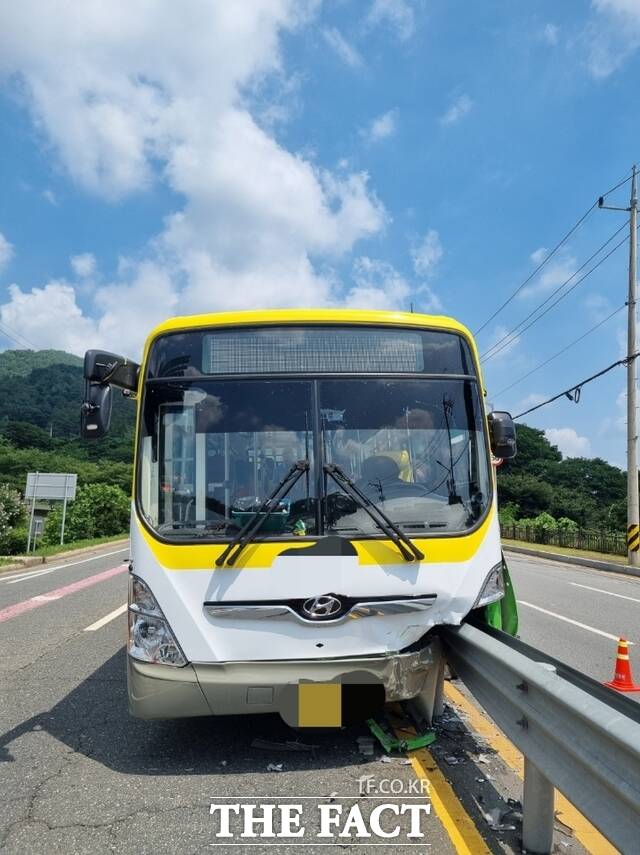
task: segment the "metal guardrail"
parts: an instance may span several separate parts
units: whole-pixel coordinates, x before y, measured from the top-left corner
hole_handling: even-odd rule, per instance
[[[502,537],[532,543],[536,543],[613,554],[627,555],[627,549],[626,534],[612,531],[599,531],[580,529],[573,531],[567,531],[559,529],[540,529],[525,522],[517,523],[504,523],[500,525]]]
[[[523,801],[523,847],[527,852],[548,853],[552,851],[554,818],[553,786],[560,791],[623,853],[637,852],[640,823],[640,705],[603,687],[597,682],[505,634],[466,624],[440,632],[448,661],[484,708],[525,757],[525,777]]]

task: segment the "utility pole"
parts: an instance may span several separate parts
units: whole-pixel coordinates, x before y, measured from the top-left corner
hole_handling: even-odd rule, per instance
[[[640,566],[640,553],[638,549],[640,537],[638,525],[639,521],[639,495],[637,458],[636,359],[630,358],[627,365],[627,481],[628,521],[627,534],[628,558],[630,564]],[[637,211],[638,204],[636,183],[637,169],[634,163],[632,173],[629,224],[630,222],[628,309],[628,340],[627,355],[630,356],[636,352],[636,310],[637,288]]]
[[[631,565],[640,567],[640,517],[637,448],[637,409],[636,358],[628,358],[627,367],[627,538],[628,560]],[[630,204],[628,208],[616,208],[604,205],[604,198],[599,199],[599,207],[614,210],[622,210],[629,212],[629,260],[628,293],[628,332],[627,357],[633,357],[636,351],[637,256],[637,211],[638,207],[637,188],[637,168],[634,163],[632,170]]]

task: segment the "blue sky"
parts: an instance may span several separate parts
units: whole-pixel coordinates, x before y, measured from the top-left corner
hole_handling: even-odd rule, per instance
[[[0,10],[0,347],[59,347],[79,353],[96,344],[136,356],[150,326],[172,314],[279,305],[337,305],[407,308],[451,314],[475,331],[520,284],[601,193],[625,178],[640,155],[637,84],[640,56],[640,0],[520,4],[509,2],[466,3],[447,0],[257,0],[244,4],[190,0],[173,5],[127,0],[46,3],[24,0]],[[621,311],[561,357],[504,393],[505,388],[625,303],[626,247],[621,248],[533,328],[485,364],[485,376],[493,405],[518,412],[584,378],[625,354],[625,314]],[[545,430],[566,454],[598,455],[624,467],[625,370],[618,369],[584,389],[579,406],[565,399],[532,415],[527,422]],[[562,283],[625,221],[623,214],[595,210],[546,266],[478,336],[483,353]],[[628,183],[607,200],[612,204],[628,204]]]

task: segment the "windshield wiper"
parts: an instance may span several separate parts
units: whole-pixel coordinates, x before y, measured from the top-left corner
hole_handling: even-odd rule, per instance
[[[394,543],[406,561],[424,560],[425,556],[394,522],[358,488],[337,464],[324,464],[323,469],[346,494],[369,515],[374,522]]]
[[[270,514],[274,512],[282,501],[305,472],[309,470],[309,460],[303,460],[295,463],[274,490],[236,535],[215,562],[220,568],[226,562],[228,566],[233,566],[245,546],[253,540]]]

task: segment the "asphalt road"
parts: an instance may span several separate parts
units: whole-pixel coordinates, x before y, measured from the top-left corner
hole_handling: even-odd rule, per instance
[[[522,640],[600,681],[612,680],[618,639],[622,636],[631,642],[630,660],[635,680],[640,683],[640,579],[602,571],[576,567],[567,564],[507,553],[507,559],[519,604],[520,625],[519,634]],[[640,693],[628,696],[640,701]]]
[[[0,574],[0,703],[0,790],[4,804],[0,817],[0,849],[9,853],[195,852],[209,852],[213,843],[225,853],[231,849],[213,836],[218,827],[210,813],[211,804],[303,803],[304,807],[305,852],[324,852],[317,839],[319,802],[343,805],[343,822],[351,806],[359,803],[364,817],[379,803],[426,804],[413,788],[422,771],[433,783],[438,777],[452,780],[455,791],[447,804],[446,784],[438,785],[439,806],[421,824],[426,838],[406,852],[518,852],[517,830],[490,830],[485,813],[519,792],[519,783],[495,755],[489,776],[482,753],[489,749],[467,732],[464,719],[451,710],[432,752],[424,754],[421,769],[400,759],[384,762],[378,749],[371,758],[359,754],[357,738],[368,734],[364,725],[337,732],[293,733],[274,715],[148,723],[130,719],[126,710],[125,651],[126,550],[105,549],[103,554],[47,567]],[[640,641],[637,622],[640,582],[602,573],[511,556],[510,564],[521,601],[522,638],[600,679],[612,676],[615,641],[593,632],[628,633],[631,640]],[[368,777],[374,787],[392,778],[404,791],[393,797],[359,799],[360,780]],[[461,849],[458,838],[466,812],[486,840],[486,848]],[[281,744],[291,739],[316,747],[311,751],[292,752],[252,747],[255,737]],[[405,816],[398,839],[367,838],[367,846],[405,848],[408,820]],[[275,853],[292,849],[277,841],[267,845],[251,839],[251,851]],[[585,851],[572,839],[562,849],[571,855]],[[349,837],[330,844],[348,846]],[[640,660],[640,651],[633,649],[632,660]]]

